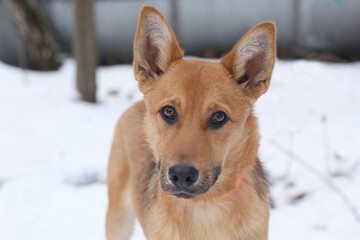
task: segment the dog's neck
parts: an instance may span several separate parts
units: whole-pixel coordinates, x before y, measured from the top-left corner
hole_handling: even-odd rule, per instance
[[[220,196],[220,200],[224,200],[225,199],[234,193],[237,189],[236,187],[236,189],[230,192],[225,195],[224,194],[221,198]],[[240,176],[237,180],[237,184],[239,185],[243,178],[243,176]]]

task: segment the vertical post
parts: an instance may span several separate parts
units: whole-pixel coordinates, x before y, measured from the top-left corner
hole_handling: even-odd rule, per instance
[[[292,39],[293,47],[296,51],[300,46],[299,45],[299,39],[300,23],[301,5],[301,0],[293,0],[293,28]]]
[[[179,12],[178,4],[178,0],[171,0],[171,22],[172,28],[174,32],[176,35],[178,41],[181,40],[180,37],[179,23],[178,18],[178,10]]]
[[[95,32],[94,11],[94,0],[74,0],[74,33],[73,44],[74,54],[77,66],[76,73],[76,83],[77,89],[81,95],[83,100],[90,102],[96,102],[96,78],[97,56],[96,36]]]

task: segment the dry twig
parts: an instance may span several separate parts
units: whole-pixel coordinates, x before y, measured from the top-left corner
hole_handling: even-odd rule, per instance
[[[313,167],[300,157],[296,155],[281,145],[281,144],[274,140],[270,140],[270,143],[277,149],[283,153],[287,155],[296,162],[308,171],[317,177],[327,185],[328,185],[330,189],[338,195],[349,209],[355,218],[358,223],[360,223],[360,215],[358,211],[354,205],[352,203],[347,195],[327,177],[325,176],[319,171]]]

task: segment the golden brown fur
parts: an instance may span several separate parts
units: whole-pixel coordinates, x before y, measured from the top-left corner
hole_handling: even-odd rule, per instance
[[[253,112],[253,104],[268,88],[275,59],[275,28],[273,23],[268,22],[257,25],[242,38],[229,54],[224,57],[220,63],[182,59],[182,52],[170,28],[161,14],[153,7],[144,7],[140,15],[139,24],[134,46],[134,66],[135,76],[144,95],[144,100],[136,104],[124,113],[116,127],[108,168],[108,184],[109,204],[106,227],[107,239],[130,239],[135,215],[139,221],[148,240],[168,239],[183,240],[188,239],[192,240],[231,239],[245,240],[254,239],[263,240],[267,239],[269,212],[268,186],[260,163],[257,157],[259,138],[257,122]],[[169,168],[176,164],[189,164],[199,170],[199,179],[191,190],[196,193],[190,201],[173,197],[168,175]],[[215,111],[224,111],[229,119],[220,129],[209,129],[208,120]],[[176,123],[172,125],[166,124],[158,112],[166,105],[174,106],[178,115]],[[242,176],[243,180],[238,184],[237,179]],[[229,197],[221,198],[230,193]]]

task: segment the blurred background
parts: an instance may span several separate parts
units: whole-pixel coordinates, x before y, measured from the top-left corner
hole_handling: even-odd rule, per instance
[[[356,0],[277,0],[273,1],[263,0],[244,1],[234,0],[179,0],[155,0],[151,1],[127,0],[94,0],[93,5],[97,47],[99,54],[99,64],[104,65],[131,63],[132,59],[132,46],[137,24],[139,10],[143,4],[153,5],[161,11],[172,27],[181,45],[188,55],[207,57],[220,57],[250,28],[262,21],[275,21],[278,29],[278,55],[280,59],[297,58],[312,58],[330,61],[354,61],[360,59],[360,32],[359,27],[360,17],[359,13],[360,2]],[[74,9],[73,2],[69,0],[31,0],[27,1],[13,1],[21,3],[29,3],[30,7],[23,9],[29,26],[33,25],[38,26],[43,34],[50,34],[56,36],[54,51],[58,52],[62,50],[66,54],[71,54],[73,49],[74,17]],[[21,8],[12,8],[1,2],[0,9],[0,59],[4,62],[21,67],[37,69],[41,68],[24,39],[23,34],[19,34],[20,22],[13,17]],[[31,18],[34,13],[39,16]]]
[[[106,167],[115,123],[124,110],[142,98],[134,78],[131,64],[133,43],[140,10],[143,5],[151,5],[157,8],[168,20],[187,58],[208,58],[216,61],[230,49],[250,28],[263,21],[274,21],[277,27],[277,46],[278,56],[269,91],[256,103],[262,137],[259,155],[268,171],[272,189],[273,204],[270,225],[270,239],[357,239],[360,234],[360,123],[360,1],[355,0],[119,0],[0,0],[0,233],[3,239],[104,239],[104,221],[107,204],[106,187]],[[138,224],[134,231],[133,239],[145,239]]]

